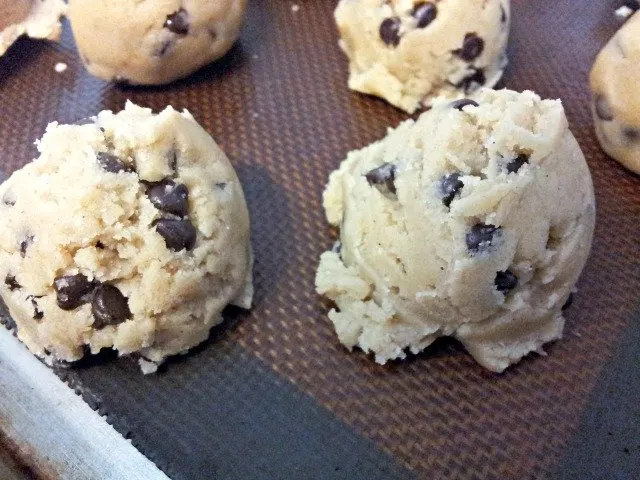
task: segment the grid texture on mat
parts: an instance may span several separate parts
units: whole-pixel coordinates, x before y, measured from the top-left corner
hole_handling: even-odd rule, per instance
[[[562,98],[573,130],[587,158],[595,183],[598,219],[593,250],[568,317],[565,339],[548,347],[549,357],[530,356],[500,376],[481,370],[455,342],[438,341],[424,353],[401,363],[379,366],[360,352],[347,353],[338,343],[326,314],[327,306],[314,292],[313,281],[318,257],[334,240],[321,210],[321,193],[328,175],[350,151],[382,137],[387,129],[407,117],[383,101],[346,91],[347,62],[339,50],[332,14],[335,1],[299,1],[297,12],[288,1],[252,0],[242,39],[223,60],[188,79],[164,88],[126,88],[111,86],[87,75],[76,56],[67,25],[61,46],[21,41],[0,62],[0,167],[13,172],[36,155],[32,140],[40,137],[48,121],[74,121],[106,109],[120,110],[127,98],[158,110],[168,104],[189,109],[227,152],[242,179],[251,213],[255,254],[256,307],[249,314],[229,309],[226,324],[192,354],[170,363],[162,374],[144,378],[125,360],[99,362],[59,372],[148,456],[174,478],[200,478],[195,472],[217,471],[221,478],[231,478],[234,460],[246,462],[250,478],[349,478],[357,471],[372,478],[408,478],[410,470],[420,478],[492,479],[497,478],[545,478],[565,454],[564,449],[579,426],[590,393],[628,324],[640,321],[640,177],[632,175],[601,153],[593,132],[588,107],[587,74],[596,53],[621,23],[612,14],[619,1],[512,0],[513,18],[509,66],[502,85],[516,90],[533,89],[543,97]],[[346,429],[332,438],[359,459],[355,463],[336,452],[317,457],[327,465],[325,470],[304,471],[305,462],[284,461],[281,472],[254,463],[274,452],[296,454],[296,446],[260,442],[260,429],[233,449],[219,439],[237,437],[246,423],[271,421],[274,428],[287,428],[286,401],[264,402],[264,396],[279,389],[283,395],[318,406],[330,419],[313,410],[291,410],[292,418],[315,418],[302,428],[322,446],[322,429]],[[216,408],[216,399],[244,398],[228,411]],[[252,370],[245,375],[224,374],[250,363]],[[54,73],[54,65],[61,60],[70,66],[64,74]],[[240,397],[227,394],[236,390],[247,393]],[[227,393],[215,390],[225,384]]]

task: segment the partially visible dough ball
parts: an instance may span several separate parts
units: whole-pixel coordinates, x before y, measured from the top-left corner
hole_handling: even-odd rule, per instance
[[[180,113],[169,107],[158,114],[128,103],[124,111],[114,114],[107,110],[82,126],[50,124],[38,147],[41,155],[0,185],[0,292],[16,324],[18,337],[36,354],[51,360],[73,361],[82,357],[88,348],[94,353],[105,347],[117,349],[121,355],[138,353],[147,372],[168,356],[183,352],[208,338],[210,328],[222,321],[221,312],[228,302],[248,308],[251,302],[251,258],[249,240],[249,218],[241,185],[225,154],[188,112]]]
[[[69,0],[69,17],[79,51],[89,72],[103,79],[143,85],[165,84],[187,76],[224,55],[238,38],[246,10],[247,0],[174,0],[152,1],[124,0]]]
[[[0,55],[4,54],[11,45],[23,34],[33,38],[55,40],[59,38],[61,30],[60,18],[66,11],[67,6],[63,0],[0,0]]]
[[[588,257],[594,228],[595,204],[591,177],[583,155],[569,127],[560,101],[542,100],[532,92],[481,90],[476,101],[438,102],[415,122],[409,119],[377,143],[349,154],[338,170],[331,174],[323,199],[329,223],[340,228],[340,246],[322,255],[316,279],[317,291],[335,301],[337,308],[328,313],[341,342],[349,348],[356,346],[373,353],[379,363],[406,356],[406,349],[416,354],[442,335],[458,338],[478,362],[489,369],[500,372],[530,352],[540,352],[544,343],[561,337],[564,323],[562,310]]]
[[[604,151],[629,169],[640,174],[640,13],[636,13],[630,18],[600,52],[597,57],[590,74],[590,83],[592,94],[592,111],[597,137]]]
[[[457,0],[435,1],[411,0],[340,0],[335,15],[341,38],[340,45],[349,59],[349,89],[382,97],[392,104],[410,113],[422,106],[428,106],[433,98],[439,96],[458,98],[469,94],[481,86],[492,87],[499,81],[507,62],[505,53],[510,23],[510,0]]]

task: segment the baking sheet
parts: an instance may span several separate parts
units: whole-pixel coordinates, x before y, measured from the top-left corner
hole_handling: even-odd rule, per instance
[[[581,0],[514,0],[509,68],[501,85],[517,90],[532,89],[544,97],[563,99],[572,130],[586,155],[595,182],[598,216],[593,252],[582,277],[573,307],[568,311],[565,339],[548,347],[549,357],[532,355],[500,376],[482,370],[455,341],[442,340],[408,361],[379,366],[360,352],[348,354],[339,344],[326,316],[327,306],[314,292],[313,280],[318,257],[334,241],[321,210],[321,193],[328,175],[350,151],[382,137],[387,129],[408,117],[382,101],[346,90],[347,62],[339,50],[332,14],[336,1],[296,1],[298,12],[289,1],[252,0],[241,40],[223,60],[184,81],[162,88],[122,88],[88,76],[76,55],[67,25],[61,45],[21,40],[0,62],[0,167],[11,172],[35,157],[33,143],[50,121],[70,122],[107,109],[120,110],[126,99],[159,110],[168,104],[189,110],[226,150],[243,182],[251,214],[255,255],[256,307],[249,313],[234,309],[225,311],[226,323],[214,331],[211,339],[188,355],[169,362],[159,375],[142,377],[133,361],[106,354],[57,373],[74,387],[126,437],[173,479],[406,478],[635,478],[640,468],[638,390],[639,341],[640,305],[640,179],[606,157],[598,147],[589,115],[587,77],[594,56],[621,23],[612,13],[620,2]],[[70,66],[62,75],[53,70],[58,61]]]

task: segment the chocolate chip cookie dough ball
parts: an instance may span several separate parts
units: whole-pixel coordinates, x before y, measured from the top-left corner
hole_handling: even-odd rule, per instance
[[[207,338],[211,327],[221,322],[221,310],[229,303],[249,308],[252,296],[248,214],[241,185],[226,156],[188,112],[179,113],[170,107],[156,115],[129,102],[121,113],[103,112],[83,125],[50,125],[38,146],[40,156],[0,185],[0,292],[17,326],[18,337],[36,354],[49,360],[73,361],[82,357],[88,346],[94,353],[105,347],[117,349],[121,355],[138,353],[144,371],[152,371],[167,356],[183,352]]]
[[[640,174],[640,13],[636,13],[629,19],[601,51],[597,57],[590,74],[590,83],[592,94],[592,111],[597,137],[604,151],[633,172]]]
[[[474,101],[438,102],[416,121],[406,121],[381,141],[349,154],[338,170],[331,174],[323,199],[329,223],[340,228],[340,245],[322,255],[316,279],[317,291],[333,300],[337,307],[328,314],[342,343],[350,348],[356,346],[373,353],[379,363],[405,356],[407,350],[417,354],[441,335],[457,337],[480,364],[491,370],[500,372],[530,352],[540,352],[543,344],[561,337],[564,323],[562,312],[589,253],[594,228],[595,208],[591,176],[582,153],[568,126],[560,101],[542,100],[533,93],[483,89]]]
[[[69,0],[69,16],[76,41],[83,60],[90,73],[103,79],[143,85],[165,84],[187,76],[224,55],[238,38],[246,9],[247,0],[179,0],[149,1],[127,0]]]
[[[422,106],[429,106],[433,97],[442,96],[453,98],[464,97],[482,86],[492,87],[499,81],[507,62],[505,53],[510,22],[510,0],[431,0],[340,0],[335,15],[341,38],[340,46],[349,58],[349,89],[382,97],[392,104],[410,113]]]
[[[33,38],[55,40],[59,38],[61,30],[60,18],[66,11],[67,6],[63,0],[0,0],[0,55],[4,54],[11,45],[23,34]]]

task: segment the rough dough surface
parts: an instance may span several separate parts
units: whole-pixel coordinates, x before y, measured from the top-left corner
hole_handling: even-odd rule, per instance
[[[333,300],[337,307],[328,314],[343,345],[374,353],[379,363],[421,351],[439,336],[455,336],[482,366],[500,372],[532,351],[540,352],[543,344],[562,336],[564,320],[561,312],[588,257],[594,228],[595,208],[591,176],[581,150],[570,131],[560,101],[541,100],[535,93],[482,89],[477,96],[478,106],[438,102],[416,121],[406,121],[380,141],[348,155],[338,170],[331,174],[323,199],[329,223],[340,228],[340,245],[322,255],[316,278],[317,291]]]
[[[22,35],[27,35],[32,38],[58,40],[61,30],[60,17],[65,14],[67,6],[63,0],[0,0],[0,55],[4,54],[11,45]]]
[[[101,79],[118,81],[134,84],[165,84],[187,76],[224,55],[238,38],[245,14],[247,0],[166,0],[160,1],[118,0],[69,0],[69,17],[79,51],[88,71]]]
[[[481,86],[493,87],[501,77],[507,62],[505,53],[510,23],[510,0],[451,0],[441,1],[395,0],[340,0],[335,15],[341,39],[340,46],[349,58],[349,89],[381,97],[411,114],[422,105],[428,106],[433,98],[440,96],[459,98],[469,94]]]
[[[225,154],[187,111],[180,113],[169,107],[157,114],[128,102],[124,111],[115,114],[107,110],[81,125],[50,124],[37,146],[41,155],[0,185],[0,292],[17,326],[17,335],[34,353],[49,360],[73,361],[83,357],[87,345],[94,354],[104,347],[117,349],[121,355],[137,352],[146,371],[152,370],[167,356],[186,351],[207,338],[211,327],[221,322],[221,311],[229,302],[248,309],[252,296],[248,214],[241,185]]]
[[[599,53],[590,74],[590,83],[592,94],[592,111],[597,137],[604,151],[629,169],[640,174],[640,12],[633,15]]]

